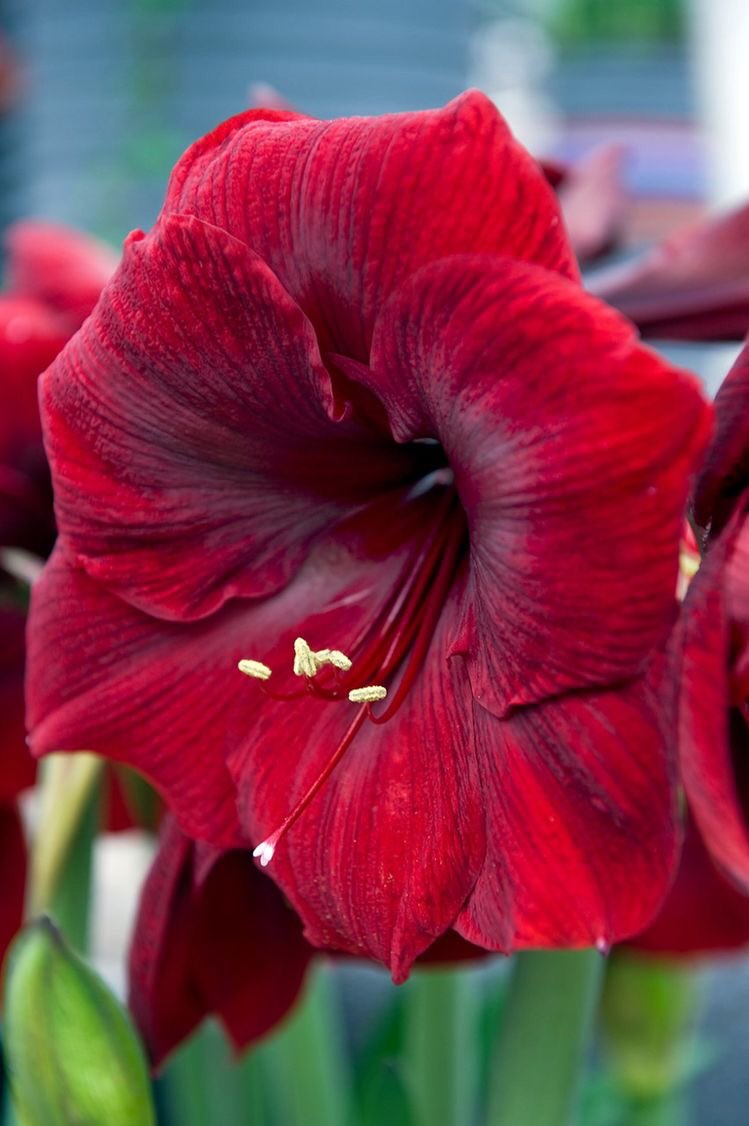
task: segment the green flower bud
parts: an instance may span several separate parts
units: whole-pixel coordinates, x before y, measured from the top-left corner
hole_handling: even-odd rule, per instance
[[[27,926],[13,944],[7,971],[5,991],[4,1045],[14,1108],[25,1126],[153,1126],[155,1120],[146,1061],[139,1041],[126,1012],[98,975],[66,946],[59,932],[45,917]]]

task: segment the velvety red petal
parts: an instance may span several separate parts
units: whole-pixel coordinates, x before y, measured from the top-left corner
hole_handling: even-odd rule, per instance
[[[365,361],[374,321],[383,302],[406,277],[429,261],[454,253],[487,252],[533,261],[572,277],[577,274],[553,194],[536,163],[515,140],[491,101],[475,90],[434,111],[322,122],[278,113],[270,121],[271,111],[237,116],[189,150],[174,170],[165,205],[167,212],[193,213],[241,238],[266,261],[314,324],[325,347]]]
[[[675,798],[673,752],[666,739],[676,725],[666,686],[653,679],[608,692],[570,696],[520,711],[507,721],[499,721],[479,707],[475,707],[475,727],[480,753],[482,795],[486,807],[488,847],[485,866],[455,928],[470,941],[494,949],[607,945],[642,930],[654,915],[667,890],[676,861]]]
[[[0,871],[2,875],[0,886],[0,965],[10,943],[14,937],[23,920],[26,871],[26,846],[21,821],[15,806],[0,806]]]
[[[34,298],[61,316],[69,333],[74,332],[93,309],[104,286],[116,268],[118,257],[110,247],[86,234],[58,224],[36,220],[26,220],[13,224],[6,233],[7,263],[6,285],[13,294]]]
[[[132,766],[155,784],[190,835],[227,848],[244,840],[236,815],[233,787],[224,758],[255,724],[255,713],[268,703],[258,686],[236,671],[239,658],[275,656],[278,678],[292,680],[293,639],[304,630],[314,647],[346,647],[356,642],[402,578],[410,547],[405,531],[419,526],[419,510],[404,504],[400,522],[392,509],[386,522],[378,512],[365,520],[366,539],[351,525],[348,541],[342,528],[334,541],[318,543],[295,579],[274,599],[234,601],[212,616],[195,623],[177,623],[151,618],[120,600],[70,562],[59,544],[32,596],[27,685],[28,717],[33,749],[38,755],[58,750],[89,749]]]
[[[681,677],[680,740],[683,778],[693,813],[713,859],[741,887],[749,893],[749,827],[746,816],[749,799],[749,705],[749,519],[746,514],[748,498],[739,505],[724,532],[710,546],[685,600],[682,630],[683,659]]]
[[[693,376],[672,367],[639,343],[625,320],[571,283],[537,267],[507,260],[461,257],[437,263],[410,279],[383,313],[374,333],[371,368],[349,364],[346,371],[381,397],[398,441],[437,436],[445,450],[470,529],[470,579],[461,622],[449,650],[465,655],[476,699],[498,714],[572,688],[615,683],[641,672],[650,649],[662,639],[674,618],[678,547],[690,475],[708,437],[711,413]]]
[[[622,311],[648,336],[669,339],[707,340],[743,339],[749,328],[749,204],[725,214],[708,218],[678,231],[642,256],[593,276],[588,282],[591,291]]]
[[[0,806],[6,805],[23,790],[33,785],[35,777],[35,764],[28,750],[25,740],[24,705],[24,679],[26,614],[20,609],[0,604]]]
[[[639,950],[671,957],[681,955],[692,956],[735,949],[749,945],[749,896],[742,894],[721,874],[712,861],[693,822],[689,819],[677,877],[655,920],[644,933],[630,940],[627,945]]]
[[[209,1014],[221,1020],[237,1048],[241,1050],[268,1032],[290,1010],[302,985],[311,950],[302,936],[300,923],[269,879],[258,872],[247,852],[235,851],[198,857],[198,847],[169,823],[143,890],[130,953],[130,1005],[155,1067]]]
[[[66,560],[59,544],[38,583],[33,587],[27,682],[27,716],[34,753],[88,749],[140,769],[166,797],[193,835],[231,846],[243,839],[236,818],[233,786],[224,765],[226,716],[238,692],[236,662],[242,654],[241,623],[224,611],[210,625],[180,626],[151,619],[115,597]]]
[[[279,843],[269,870],[305,922],[305,935],[316,946],[343,948],[350,953],[373,957],[389,966],[396,981],[404,979],[415,958],[449,927],[469,893],[484,856],[483,799],[473,748],[468,690],[463,668],[447,659],[446,636],[450,628],[451,610],[446,606],[419,672],[399,711],[381,726],[365,721],[327,783]],[[277,828],[325,766],[358,712],[348,701],[331,703],[310,698],[294,703],[266,703],[252,715],[248,701],[247,735],[228,760],[239,790],[242,821],[253,830],[255,844]],[[336,643],[323,615],[308,627],[316,645]],[[281,640],[281,651],[290,647],[293,632]],[[268,663],[276,665],[273,651]]]
[[[720,388],[715,400],[716,428],[696,489],[695,513],[698,520],[705,528],[709,525],[713,534],[719,532],[729,517],[738,496],[749,487],[749,345],[745,345]]]
[[[148,238],[131,237],[121,268],[94,314],[42,381],[42,401],[60,532],[88,572],[135,605],[167,618],[198,618],[216,609],[232,597],[269,595],[288,581],[318,533],[375,495],[413,475],[417,454],[395,450],[384,434],[346,417],[336,421],[330,378],[322,363],[312,327],[264,263],[237,240],[192,218],[166,217]]]

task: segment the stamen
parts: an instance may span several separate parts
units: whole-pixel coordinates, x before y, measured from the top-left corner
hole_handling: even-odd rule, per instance
[[[258,661],[250,659],[241,659],[238,663],[238,670],[249,677],[265,681],[271,677],[272,671],[268,666]]]
[[[387,695],[387,689],[382,686],[373,685],[350,690],[348,694],[349,701],[353,703],[372,703],[384,699]]]
[[[313,677],[316,676],[318,669],[314,654],[307,642],[303,638],[299,637],[294,640],[294,658],[293,669],[294,675],[299,676]]]
[[[349,671],[353,662],[340,650],[327,648],[317,651],[313,651],[305,639],[300,637],[294,641],[294,658],[293,671],[296,676],[315,677],[320,669],[328,664],[343,672]]]
[[[296,699],[305,695],[331,701],[347,700],[359,707],[348,729],[319,775],[277,829],[254,848],[253,855],[264,868],[270,863],[280,840],[313,800],[343,757],[366,719],[378,725],[387,722],[399,709],[418,675],[435,634],[440,615],[461,562],[466,542],[466,527],[453,490],[447,490],[440,500],[431,532],[405,563],[403,579],[376,617],[366,634],[356,642],[355,677],[346,675],[352,668],[352,660],[340,650],[327,648],[314,651],[303,637],[295,638],[293,673],[307,679],[302,691],[280,696],[263,685],[262,691],[273,699]],[[331,666],[336,672],[332,681],[319,683],[315,678],[323,666]],[[365,684],[361,687],[349,687],[352,681],[383,680],[387,683],[396,678],[390,691],[382,684]],[[387,698],[389,702],[379,714],[375,714],[372,705]],[[255,669],[267,669],[258,662],[247,662],[254,670],[247,675],[260,675]]]
[[[349,671],[352,666],[352,660],[339,650],[323,649],[313,653],[312,655],[318,668],[328,664],[341,671]]]

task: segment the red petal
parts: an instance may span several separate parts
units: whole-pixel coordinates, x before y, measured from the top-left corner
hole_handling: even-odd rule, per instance
[[[729,517],[736,499],[749,485],[749,345],[745,345],[719,390],[715,400],[716,428],[696,490],[695,506],[696,516],[703,526],[710,526],[713,534],[719,532]]]
[[[622,311],[649,337],[697,340],[743,339],[749,327],[749,204],[726,214],[708,218],[678,231],[642,256],[591,277],[588,282],[591,291]]]
[[[326,409],[334,411],[329,375],[322,363],[311,326],[261,260],[231,237],[192,218],[166,217],[150,238],[131,240],[121,269],[93,316],[42,381],[42,395],[60,530],[88,572],[137,606],[167,618],[197,618],[217,609],[232,597],[267,595],[282,587],[295,572],[315,535],[375,495],[414,474],[417,453],[397,450],[383,434],[349,420],[332,421]]]
[[[336,947],[386,963],[397,980],[403,980],[416,956],[449,927],[470,891],[484,855],[483,800],[472,744],[467,688],[462,668],[448,661],[445,642],[452,614],[446,607],[417,678],[400,709],[383,726],[365,722],[326,785],[279,843],[270,871],[305,922],[307,938],[317,946]],[[250,717],[248,704],[247,736],[229,761],[239,789],[242,821],[254,830],[255,843],[277,828],[325,766],[357,713],[352,704],[320,702],[310,698],[295,704],[266,703]],[[332,644],[337,638],[322,614],[304,627],[314,646]],[[292,632],[280,640],[278,658],[291,645]]]
[[[233,787],[224,758],[255,722],[255,714],[266,698],[236,670],[238,659],[276,653],[278,675],[291,674],[294,637],[305,628],[316,648],[338,646],[356,640],[401,578],[409,546],[404,528],[419,527],[419,512],[407,505],[399,522],[392,510],[387,525],[377,513],[365,521],[366,537],[340,529],[336,541],[319,543],[294,581],[275,599],[234,601],[209,618],[193,623],[172,623],[136,611],[72,565],[59,544],[33,592],[28,670],[28,720],[35,754],[86,748],[124,762],[147,776],[164,795],[188,834],[227,848],[244,840],[237,821]]]
[[[104,286],[116,268],[118,257],[111,248],[86,234],[57,224],[35,220],[14,223],[7,231],[5,237],[8,257],[7,284],[11,293],[34,298],[64,318],[65,327],[70,333],[74,332],[93,309]]]
[[[226,719],[241,686],[235,663],[242,654],[242,616],[223,613],[209,624],[183,627],[149,618],[116,598],[65,560],[59,544],[33,592],[27,683],[28,719],[33,750],[36,754],[60,750],[89,749],[134,766],[164,792],[185,826],[196,836],[207,837],[219,844],[234,845],[243,839],[236,818],[233,787],[224,764]]]
[[[725,530],[711,545],[691,586],[684,605],[680,727],[680,740],[683,778],[693,813],[713,859],[740,886],[749,893],[749,829],[747,822],[749,739],[749,543],[749,494],[737,509]]]
[[[711,416],[694,377],[675,369],[638,343],[626,321],[564,279],[524,263],[464,256],[435,264],[410,279],[383,314],[373,338],[372,369],[349,366],[349,375],[364,382],[382,398],[398,441],[436,435],[445,449],[471,529],[470,579],[460,632],[452,639],[451,652],[465,654],[476,699],[498,714],[571,688],[615,683],[637,674],[673,620],[678,548],[690,472],[706,441]]]
[[[268,1032],[289,1010],[299,993],[311,952],[302,936],[299,922],[270,881],[256,870],[248,853],[239,851],[205,855],[171,823],[167,827],[144,888],[130,954],[130,1005],[156,1066],[209,1014],[219,1018],[239,1050]]]
[[[22,923],[25,892],[26,864],[26,849],[22,825],[15,806],[0,806],[0,870],[2,874],[2,884],[0,888],[0,965],[10,943]]]
[[[653,916],[668,887],[676,860],[675,800],[672,755],[664,732],[675,725],[673,713],[654,678],[651,685],[642,680],[622,690],[566,697],[516,713],[509,721],[499,721],[477,706],[475,712],[489,844],[485,866],[455,928],[470,941],[494,949],[606,945],[643,929]]]
[[[743,947],[749,944],[749,897],[740,893],[721,874],[711,860],[698,831],[690,817],[688,821],[684,847],[676,880],[655,920],[644,933],[629,941],[628,945],[642,951],[670,955],[695,955]]]
[[[315,325],[327,348],[366,361],[374,320],[383,302],[406,277],[426,263],[461,251],[502,254],[533,261],[572,277],[577,275],[553,195],[537,165],[513,137],[491,101],[476,91],[462,95],[441,110],[324,122],[278,114],[266,121],[257,111],[238,116],[188,150],[174,172],[165,206],[168,212],[192,213],[229,231],[252,247],[268,264]]]

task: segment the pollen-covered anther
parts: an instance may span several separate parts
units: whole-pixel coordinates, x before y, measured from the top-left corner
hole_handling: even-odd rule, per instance
[[[679,565],[676,588],[676,597],[679,602],[684,600],[690,584],[699,569],[701,562],[700,555],[689,547],[682,545],[679,555]]]
[[[241,659],[238,663],[238,670],[249,677],[265,681],[271,677],[272,671],[269,667],[261,662],[250,659]]]
[[[373,685],[349,690],[348,697],[349,701],[353,703],[372,703],[384,699],[387,695],[387,690],[384,686]]]
[[[315,655],[304,638],[299,637],[294,640],[294,656],[293,669],[294,675],[299,676],[314,677],[317,673],[318,669],[318,665],[315,659]]]
[[[341,650],[325,648],[314,652],[305,639],[298,636],[294,643],[294,658],[293,671],[296,676],[314,677],[321,668],[328,665],[345,672],[351,668],[352,664],[351,660]]]
[[[341,671],[349,671],[352,666],[352,660],[341,651],[334,649],[322,649],[313,653],[312,655],[318,667],[326,665],[330,665]]]

